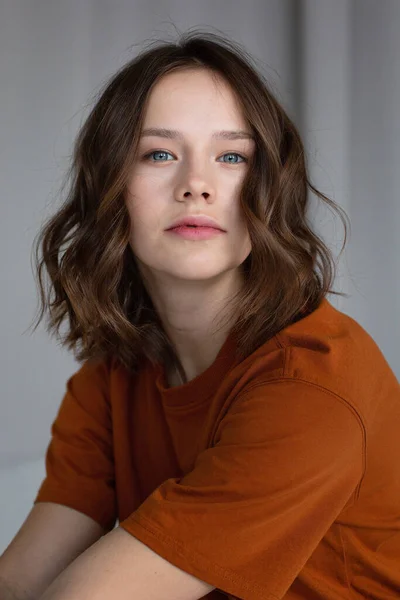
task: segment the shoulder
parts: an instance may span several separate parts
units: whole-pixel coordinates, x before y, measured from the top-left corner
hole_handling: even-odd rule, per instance
[[[235,365],[229,374],[229,397],[225,410],[235,410],[235,405],[248,408],[257,406],[258,416],[264,411],[264,418],[270,418],[271,411],[275,411],[277,419],[284,418],[285,410],[311,410],[322,417],[328,406],[333,406],[339,420],[343,417],[348,418],[362,430],[366,429],[372,407],[376,404],[380,381],[394,377],[380,350],[371,337],[358,322],[332,306],[325,298],[316,310],[283,330],[258,348],[248,357]],[[240,405],[243,398],[248,400]]]
[[[379,348],[365,329],[355,320],[346,314],[338,310],[325,298],[314,312],[282,330],[259,348],[237,366],[237,376],[243,379],[245,389],[280,379],[289,382],[298,382],[316,386],[340,397],[346,398],[350,401],[356,391],[355,387],[362,381],[371,380],[377,366],[381,375],[386,370],[386,363]]]

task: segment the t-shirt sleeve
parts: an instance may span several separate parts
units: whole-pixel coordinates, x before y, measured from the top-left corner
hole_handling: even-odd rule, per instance
[[[51,429],[51,438],[45,455],[46,476],[41,484],[34,502],[55,502],[75,509],[94,519],[108,531],[114,527],[116,520],[116,494],[115,489],[111,410],[109,399],[109,361],[84,362],[79,370],[67,380],[66,391]]]
[[[212,446],[198,454],[192,470],[180,478],[171,478],[162,483],[120,526],[174,565],[224,592],[244,600],[275,599],[283,597],[343,508],[354,500],[363,474],[363,428],[358,416],[346,402],[327,390],[303,381],[279,380],[254,387],[237,397],[217,427]]]

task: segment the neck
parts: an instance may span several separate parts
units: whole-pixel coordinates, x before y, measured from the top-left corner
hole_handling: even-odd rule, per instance
[[[208,281],[178,280],[164,276],[155,278],[152,273],[147,273],[144,279],[147,290],[162,323],[163,327],[171,342],[185,374],[187,382],[192,380],[207,369],[214,361],[225,341],[234,322],[234,316],[227,305],[229,301],[238,291],[243,283],[242,274],[237,269],[225,272],[222,276]],[[171,387],[185,383],[178,373],[175,365],[170,365],[166,373]]]

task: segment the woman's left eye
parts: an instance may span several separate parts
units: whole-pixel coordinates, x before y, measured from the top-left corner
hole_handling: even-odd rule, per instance
[[[168,152],[159,150],[157,150],[149,153],[144,156],[144,159],[149,159],[154,155],[167,155],[172,156],[172,154]],[[230,157],[239,157],[239,159],[242,159],[242,162],[247,162],[247,158],[237,153],[225,153],[222,157],[222,158],[227,156]],[[229,160],[228,163],[235,164],[237,164],[241,161],[233,160]],[[156,159],[151,161],[154,162],[164,162],[164,161],[161,157],[161,160]]]
[[[237,157],[241,158],[243,162],[247,162],[247,159],[241,155],[237,153],[227,153],[222,156],[225,157],[225,156],[232,157]],[[230,162],[232,164],[238,164],[237,161],[227,161]]]

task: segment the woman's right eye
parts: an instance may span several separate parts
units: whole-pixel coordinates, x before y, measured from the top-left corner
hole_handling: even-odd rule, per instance
[[[168,155],[172,156],[172,154],[168,152],[159,150],[157,150],[146,154],[143,158],[147,160],[154,155]],[[163,162],[163,158],[159,159],[155,158],[157,159],[150,161],[153,162]]]

